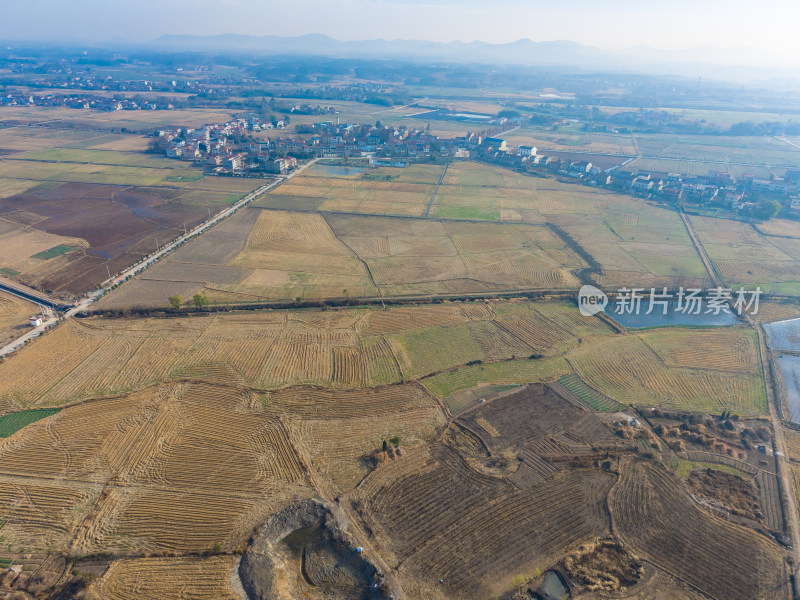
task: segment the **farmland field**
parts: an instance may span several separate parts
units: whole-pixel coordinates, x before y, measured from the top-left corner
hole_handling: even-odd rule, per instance
[[[204,552],[218,543],[225,549],[240,549],[255,525],[290,499],[309,496],[308,465],[314,464],[314,479],[347,489],[364,476],[361,455],[390,435],[401,435],[409,448],[428,438],[443,420],[436,403],[418,386],[397,386],[378,392],[322,393],[314,389],[294,388],[260,398],[247,388],[182,380],[107,399],[76,405],[31,424],[0,443],[0,511],[5,519],[5,547],[12,551],[44,549],[47,543],[61,548],[69,536],[83,553],[112,548],[134,548],[175,552]],[[59,483],[25,487],[8,481],[29,473]],[[32,506],[19,500],[26,495],[37,498]],[[232,462],[237,465],[235,471],[224,467]],[[87,515],[87,502],[96,507]],[[217,416],[225,413],[224,426]],[[38,507],[51,507],[40,514]]]
[[[636,464],[626,472],[613,494],[611,505],[613,518],[621,536],[640,554],[687,580],[705,592],[721,598],[747,600],[760,597],[782,597],[785,593],[785,579],[781,562],[775,552],[776,548],[760,537],[742,528],[706,513],[692,503],[673,475],[659,465]]]
[[[232,217],[230,224],[217,227],[226,230],[224,248],[211,257],[206,239],[195,240],[166,259],[164,263],[103,299],[103,307],[165,306],[167,297],[178,292],[185,296],[203,290],[212,302],[229,303],[278,299],[472,293],[526,289],[571,289],[577,287],[576,271],[588,268],[584,256],[593,256],[600,270],[595,277],[602,286],[699,285],[707,275],[678,214],[628,197],[523,175],[507,170],[468,162],[450,165],[427,218],[402,218],[406,213],[387,208],[405,193],[416,198],[421,212],[433,193],[378,191],[377,185],[420,186],[434,187],[435,167],[379,168],[374,177],[397,177],[390,182],[362,178],[369,172],[347,167],[318,166],[262,197],[255,204],[272,208],[260,213],[253,207]],[[311,201],[312,196],[293,195],[299,186],[312,187],[325,194],[369,195],[371,199],[348,201],[334,209],[324,199]],[[391,218],[378,215],[395,213]]]
[[[69,126],[89,125],[94,128],[117,130],[124,127],[131,131],[148,132],[157,127],[197,127],[208,122],[224,122],[231,119],[231,113],[223,110],[209,109],[164,110],[150,111],[145,110],[129,111],[119,111],[77,110],[66,108],[34,107],[3,107],[2,120],[14,124],[24,123],[25,124],[46,121],[50,122],[62,120]],[[0,142],[0,147],[4,147]]]
[[[546,445],[550,421],[571,422],[562,412],[572,416],[569,435],[575,445],[589,448],[593,445],[614,444],[609,431],[592,416],[566,403],[543,386],[532,386],[483,406],[469,418],[482,425],[464,424],[449,445],[435,445],[428,451],[415,451],[374,471],[357,490],[361,516],[380,542],[386,545],[397,562],[428,585],[442,582],[450,597],[492,597],[508,587],[511,576],[548,565],[556,554],[577,543],[601,534],[608,528],[598,502],[609,491],[612,480],[598,471],[565,469],[563,473],[531,448],[541,441]],[[491,431],[491,439],[498,448],[515,447],[542,475],[537,475],[530,466],[506,473],[482,473],[473,465],[471,452],[481,453],[466,440],[475,439],[475,428]],[[507,580],[496,581],[491,574],[500,571]],[[520,471],[532,469],[523,480]],[[460,544],[452,545],[454,539],[462,540]]]
[[[415,165],[406,169],[386,167],[364,171],[360,169],[350,170],[346,167],[329,167],[317,165],[298,177],[261,198],[255,205],[270,208],[352,212],[353,213],[421,216],[429,203],[442,172],[442,166]]]
[[[82,319],[51,331],[49,349],[35,345],[0,364],[0,375],[7,384],[0,394],[0,401],[8,410],[39,406],[58,406],[83,398],[130,391],[165,380],[188,377],[275,389],[287,385],[308,384],[337,388],[357,388],[419,379],[441,399],[482,382],[508,384],[554,379],[577,371],[588,385],[621,403],[715,411],[729,409],[748,416],[765,412],[764,387],[752,334],[745,329],[732,329],[721,335],[690,330],[656,330],[617,336],[601,319],[585,319],[569,304],[514,302],[478,302],[424,307],[397,307],[384,310],[292,311],[171,319],[169,328],[159,319],[123,320]],[[48,361],[48,372],[35,380],[24,376],[31,361]],[[81,350],[60,354],[58,350],[77,344]]]
[[[101,597],[111,600],[121,600],[134,597],[144,600],[161,600],[165,598],[181,598],[181,600],[234,600],[238,598],[228,585],[229,574],[233,568],[236,558],[231,556],[204,558],[164,558],[121,560],[114,563],[100,580],[96,581],[92,586],[92,590]]]
[[[692,216],[691,220],[709,257],[712,261],[720,277],[731,287],[743,285],[751,287],[758,286],[766,293],[770,292],[780,294],[797,295],[800,279],[800,240],[788,238],[771,237],[763,234],[756,228],[747,223],[708,217]],[[748,256],[748,261],[742,261],[741,256]]]
[[[230,303],[276,299],[390,296],[439,293],[454,294],[523,289],[572,289],[578,284],[572,272],[587,265],[548,227],[537,225],[426,221],[407,219],[314,214],[246,208],[209,234],[225,245],[214,245],[214,256],[208,255],[209,243],[205,236],[186,245],[150,271],[111,294],[98,305],[109,309],[131,306],[165,306],[168,296],[178,292],[187,297],[202,288],[213,302]]]
[[[741,170],[740,174],[748,173],[760,177],[769,172],[766,167],[774,167],[778,170],[797,167],[800,163],[800,150],[775,138],[763,136],[755,137],[733,137],[662,135],[637,134],[636,139],[641,156],[645,159],[693,161],[707,170],[701,174],[706,174],[708,170],[716,170],[727,171],[735,167]],[[665,172],[688,172],[669,170]],[[641,168],[650,168],[635,164]]]
[[[348,388],[380,385],[414,379],[472,361],[495,361],[536,354],[556,356],[575,346],[579,336],[611,334],[610,328],[598,319],[583,319],[574,307],[564,304],[499,303],[495,306],[481,302],[423,307],[397,307],[384,310],[278,311],[204,318],[181,318],[169,321],[168,327],[159,319],[112,320],[86,319],[71,322],[51,332],[48,347],[34,345],[0,364],[0,376],[8,383],[0,393],[0,401],[10,407],[51,406],[84,398],[128,391],[171,378],[192,377],[216,381],[220,379],[270,389],[299,383]],[[51,367],[36,380],[24,376],[27,363],[46,359]],[[60,354],[58,350],[78,343],[81,350]],[[451,357],[436,349],[445,344],[454,351]]]
[[[18,337],[29,327],[28,318],[38,312],[38,306],[32,303],[23,300],[13,295],[2,292],[0,292],[0,346],[4,345],[5,343]]]
[[[15,128],[0,131],[0,147],[9,147],[15,152],[0,163],[0,234],[8,251],[0,257],[0,267],[24,284],[65,297],[76,295],[91,289],[99,282],[146,255],[165,242],[263,184],[265,180],[204,177],[200,170],[181,161],[170,160],[143,153],[138,143],[131,146],[127,141],[144,139],[139,136],[104,135],[56,130]]]
[[[648,332],[632,336],[603,338],[596,344],[582,347],[567,356],[570,364],[593,387],[622,402],[644,405],[667,405],[706,412],[730,410],[750,415],[763,414],[766,409],[766,399],[759,358],[755,351],[752,334],[743,330],[739,336],[732,335],[740,349],[732,355],[724,339],[714,335],[705,336],[705,344],[695,347],[697,333],[693,331]],[[694,353],[699,353],[703,358],[699,361]]]
[[[523,127],[505,136],[510,145],[531,145],[541,149],[541,154],[547,154],[548,150],[571,152],[592,152],[604,154],[623,155],[636,155],[636,150],[631,134],[579,133],[581,134],[546,130],[538,128],[527,128]]]

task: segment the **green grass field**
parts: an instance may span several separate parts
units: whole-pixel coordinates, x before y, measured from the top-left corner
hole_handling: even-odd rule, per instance
[[[560,378],[559,382],[563,385],[590,407],[600,411],[612,411],[624,409],[624,405],[588,386],[584,380],[577,374],[569,374]]]
[[[4,438],[9,437],[26,426],[34,422],[50,416],[58,412],[60,409],[55,408],[53,409],[38,409],[28,410],[6,414],[0,417],[0,437]]]
[[[59,244],[45,251],[35,254],[31,257],[36,259],[45,260],[51,259],[61,255],[65,254],[74,250],[74,248],[63,244]]]
[[[429,391],[445,401],[459,391],[471,389],[481,384],[519,384],[540,382],[553,380],[570,371],[569,364],[561,357],[538,359],[522,359],[466,366],[426,378],[422,382]]]
[[[115,166],[143,167],[165,169],[184,168],[186,163],[181,161],[168,159],[159,155],[146,154],[141,152],[125,152],[102,150],[93,150],[70,148],[51,148],[53,149],[42,150],[15,155],[16,159],[49,162],[57,162],[95,164],[99,164]]]

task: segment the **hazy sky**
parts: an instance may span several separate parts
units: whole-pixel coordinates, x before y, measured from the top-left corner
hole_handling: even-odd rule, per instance
[[[642,44],[671,50],[706,44],[724,47],[747,46],[800,57],[800,2],[796,0],[676,0],[657,2],[646,0],[337,0],[105,0],[0,0],[0,38],[4,40],[50,40],[79,39],[102,41],[118,38],[141,42],[167,33],[214,34],[227,33],[289,35],[323,33],[342,40],[386,38],[504,42],[525,38],[541,41],[565,39],[607,48],[619,48]]]

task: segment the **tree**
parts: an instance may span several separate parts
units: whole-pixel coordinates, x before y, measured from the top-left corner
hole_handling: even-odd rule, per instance
[[[771,219],[777,215],[781,211],[782,205],[778,201],[774,200],[770,200],[765,202],[758,208],[756,212],[756,216],[765,220]]]
[[[399,436],[393,436],[393,437],[389,439],[389,441],[393,446],[398,447],[399,447],[401,439]]]
[[[198,293],[193,296],[192,300],[194,305],[199,308],[209,305],[209,300],[205,295]]]
[[[171,306],[176,309],[180,308],[180,307],[183,302],[183,297],[180,295],[173,295],[168,298],[168,299]]]

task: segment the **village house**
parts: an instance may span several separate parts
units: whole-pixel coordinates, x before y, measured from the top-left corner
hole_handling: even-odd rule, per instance
[[[487,151],[491,151],[491,150],[503,152],[507,152],[507,142],[503,139],[499,138],[489,137],[484,140],[482,144]]]

